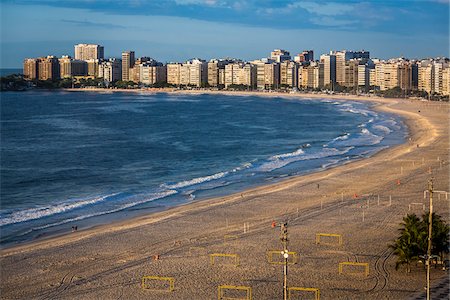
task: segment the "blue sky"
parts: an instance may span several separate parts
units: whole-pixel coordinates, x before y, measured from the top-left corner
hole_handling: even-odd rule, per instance
[[[105,55],[109,57],[119,57],[122,50],[135,50],[137,56],[150,56],[161,61],[182,61],[195,57],[207,59],[215,57],[235,57],[249,60],[266,57],[274,47],[289,50],[292,55],[306,49],[314,49],[316,57],[331,50],[352,49],[365,49],[371,51],[371,57],[385,58],[403,56],[413,58],[421,58],[435,56],[449,56],[449,0],[374,0],[370,1],[278,0],[108,0],[15,0],[1,0],[1,68],[21,67],[24,58],[48,55],[73,55],[73,45],[77,43],[98,43],[105,46]]]

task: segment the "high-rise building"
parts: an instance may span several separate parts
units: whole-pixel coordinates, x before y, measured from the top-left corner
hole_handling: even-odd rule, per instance
[[[413,89],[412,78],[412,73],[413,75],[412,68],[412,64],[408,61],[402,60],[404,61],[400,61],[397,63],[398,73],[397,79],[398,81],[398,87],[405,91],[410,91]]]
[[[370,87],[374,87],[377,86],[377,79],[376,66],[372,67],[374,68],[369,69],[369,85]]]
[[[297,75],[298,81],[298,88],[300,89],[304,89],[308,88],[308,82],[309,80],[308,75],[308,70],[309,64],[300,64],[298,70],[298,77]]]
[[[371,77],[375,72],[375,67],[372,61],[369,60],[367,63],[360,63],[358,66],[358,72],[357,70],[358,78],[358,88],[366,92],[370,90],[369,89],[371,85]]]
[[[361,50],[363,51],[350,51],[345,50],[341,51],[331,51],[330,54],[332,54],[336,56],[336,82],[341,85],[345,85],[345,71],[346,61],[348,61],[351,59],[360,59],[364,62],[370,58],[370,53],[367,51]]]
[[[305,50],[303,51],[294,57],[294,61],[300,63],[309,62],[314,61],[314,51],[312,50]]]
[[[280,63],[284,61],[289,61],[291,58],[290,54],[288,51],[281,49],[275,49],[275,50],[271,52],[271,54],[270,58],[275,61],[275,62]]]
[[[89,76],[98,77],[99,71],[99,65],[101,61],[102,60],[96,59],[88,59],[90,60],[86,60],[87,66],[87,75]]]
[[[23,69],[24,79],[29,80],[34,80],[38,78],[39,76],[38,66],[39,64],[39,59],[35,58],[27,58],[26,60],[25,58],[23,65]]]
[[[189,78],[188,82],[189,85],[193,85],[199,87],[204,86],[207,82],[207,63],[203,60],[197,59],[193,59],[193,60],[186,62],[183,66],[187,68],[188,70]]]
[[[298,64],[294,62],[286,60],[280,63],[280,85],[282,86],[291,87],[289,88],[297,87]]]
[[[433,79],[433,64],[431,60],[423,60],[425,61],[421,61],[418,67],[418,89],[424,91],[430,94],[433,90],[433,83],[432,85]]]
[[[358,59],[352,59],[348,61],[347,61],[345,65],[345,76],[344,83],[343,85],[347,87],[352,88],[355,90],[358,88],[359,79],[358,75],[358,71],[360,62]]]
[[[182,64],[178,63],[170,63],[166,65],[167,71],[167,83],[175,85],[180,85],[180,78],[181,68]]]
[[[382,91],[398,87],[405,91],[409,91],[414,88],[413,83],[413,72],[415,64],[414,62],[411,62],[402,58],[397,59],[392,59],[388,61],[375,61],[375,70],[371,76],[376,78],[370,78],[369,82],[371,86],[378,86],[381,91]]]
[[[448,66],[444,68],[442,72],[442,95],[448,96],[449,94],[450,96],[450,66]]]
[[[57,58],[53,56],[49,56],[45,57],[39,58],[38,69],[39,77],[38,75],[39,80],[52,80],[59,79],[60,75],[59,62]]]
[[[131,78],[130,77],[130,69],[134,67],[134,62],[135,64],[134,57],[134,51],[125,51],[123,52],[122,53],[122,81],[128,81],[133,79]]]
[[[320,87],[320,68],[319,63],[315,62],[311,62],[311,64],[310,65],[306,67],[307,78],[307,82],[306,86],[311,89],[316,89]]]
[[[448,89],[447,82],[447,74],[450,63],[448,59],[436,58],[438,59],[434,59],[422,60],[418,65],[418,89],[426,92],[430,94],[434,93],[443,95],[447,93]]]
[[[112,58],[108,59],[110,60],[102,61],[99,65],[98,77],[102,78],[107,82],[113,82],[121,79],[122,72],[121,67],[122,69],[122,63],[120,59]]]
[[[255,67],[249,63],[238,62],[234,63],[230,63],[226,65],[224,69],[225,83],[225,89],[232,85],[242,85],[250,87],[248,88],[253,88],[255,83],[255,75],[256,77]]]
[[[257,88],[262,90],[267,89],[279,88],[280,70],[280,64],[270,59],[263,59],[250,62],[256,66],[256,76]]]
[[[149,63],[144,63],[139,65],[140,73],[140,82],[147,85],[154,85],[152,84],[167,82],[167,71],[166,66],[161,65],[157,65]]]
[[[207,83],[208,69],[208,64],[203,60],[197,59],[193,59],[182,64],[177,63],[173,63],[167,64],[167,82],[171,84],[178,85],[189,85],[199,87],[203,86]]]
[[[219,69],[218,76],[218,85],[220,86],[224,86],[225,84],[225,69]]]
[[[60,71],[60,76],[61,78],[65,78],[75,76],[83,76],[87,75],[87,67],[88,65],[86,61],[82,60],[75,60],[73,59],[69,56],[61,56],[63,57],[59,59]]]
[[[100,45],[94,44],[78,44],[74,46],[75,50],[75,59],[78,60],[101,59],[104,59],[104,47]]]
[[[442,94],[443,78],[442,79],[443,73],[444,64],[443,63],[439,61],[435,61],[433,65],[433,80],[432,84],[433,88],[433,92],[438,94]]]
[[[320,56],[320,62],[323,63],[323,83],[324,87],[326,87],[333,88],[333,87],[336,82],[336,56],[332,54],[325,54]]]
[[[211,59],[208,63],[207,68],[208,68],[207,72],[208,82],[209,86],[216,87],[219,85],[219,76],[220,70],[224,70],[226,65],[234,62],[233,60],[225,59]]]

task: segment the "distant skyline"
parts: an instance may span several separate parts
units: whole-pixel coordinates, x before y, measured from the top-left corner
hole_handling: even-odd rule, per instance
[[[80,43],[97,43],[105,46],[105,57],[119,57],[123,50],[134,50],[137,57],[149,56],[163,62],[182,61],[195,57],[206,59],[228,57],[250,60],[268,56],[275,47],[289,50],[292,56],[306,49],[313,49],[316,57],[331,50],[369,50],[372,57],[385,58],[404,56],[410,58],[421,58],[441,56],[449,56],[449,0],[343,1],[294,0],[290,1],[252,0],[231,1],[227,0],[164,0],[160,1],[144,0],[48,0],[44,1],[20,0],[2,0],[1,5],[1,68],[20,68],[24,58],[51,55],[74,55],[74,45]]]

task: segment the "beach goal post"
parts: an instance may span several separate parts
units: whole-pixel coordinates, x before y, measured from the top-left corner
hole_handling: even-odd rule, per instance
[[[335,243],[324,242],[320,239],[323,237],[335,238],[335,241],[336,239],[338,245],[342,245],[342,235],[338,234],[324,233],[317,233],[316,236],[316,244],[334,245]]]
[[[352,262],[343,262],[339,263],[339,274],[343,274],[344,270],[349,268],[343,268],[346,266],[352,266],[357,268],[359,267],[363,267],[365,276],[368,276],[369,274],[369,265],[368,263]],[[349,274],[356,274],[355,272],[349,273],[351,272],[346,272]]]
[[[412,202],[414,203],[410,203],[408,206],[408,210],[411,211],[411,210],[416,208],[417,207],[423,208],[422,209],[424,212],[425,208],[425,204],[421,202]]]
[[[272,264],[284,264],[284,258],[283,256],[285,252],[282,250],[271,250],[267,251],[267,258],[269,263]],[[298,257],[297,252],[289,251],[288,254],[289,259],[287,263],[290,264],[296,264],[298,261]]]
[[[219,258],[225,258],[225,260],[232,261],[232,263],[221,263],[224,265],[232,265],[236,267],[238,267],[240,263],[240,259],[238,254],[234,254],[216,253],[212,253],[214,254],[210,254],[210,261],[211,265],[215,265],[216,263],[216,259]]]
[[[320,290],[317,288],[296,287],[295,287],[288,287],[288,300],[294,300],[294,298],[293,294],[298,294],[294,292],[297,292],[301,294],[310,293],[314,293],[314,299],[316,300],[320,300]],[[301,299],[305,298],[302,295]]]
[[[226,285],[222,285],[218,287],[218,300],[251,300],[252,298],[252,288],[248,286],[238,286]]]
[[[170,292],[174,290],[174,281],[175,281],[173,277],[150,276],[149,276],[143,276],[142,279],[141,286],[142,284],[142,289],[153,291],[157,291]]]

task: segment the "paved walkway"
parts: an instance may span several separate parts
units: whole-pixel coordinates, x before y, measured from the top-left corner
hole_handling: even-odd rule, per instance
[[[450,278],[448,277],[447,277],[442,279],[439,283],[433,286],[432,287],[430,293],[430,298],[433,300],[450,299]],[[426,300],[426,291],[416,294],[409,299],[411,300]]]

